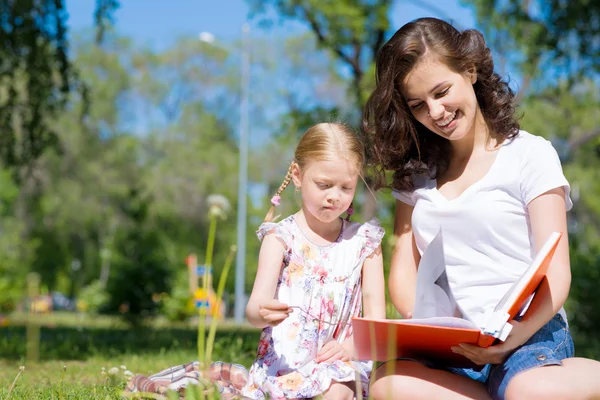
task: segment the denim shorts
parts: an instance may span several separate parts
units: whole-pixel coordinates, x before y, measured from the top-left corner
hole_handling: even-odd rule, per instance
[[[430,368],[446,370],[482,383],[486,386],[488,392],[494,400],[504,400],[507,387],[511,379],[520,373],[536,367],[555,365],[562,365],[562,360],[574,356],[574,344],[566,322],[560,314],[556,314],[552,319],[532,336],[525,344],[518,348],[501,364],[488,364],[479,369],[446,367],[429,359],[415,359],[403,358],[398,360],[416,361]]]
[[[560,314],[556,314],[553,318],[530,338],[525,344],[518,348],[501,364],[487,364],[479,371],[468,368],[445,368],[451,372],[484,383],[489,393],[494,400],[504,400],[507,387],[511,379],[520,373],[536,367],[554,365],[562,365],[562,359],[574,357],[574,346],[572,338],[566,323]]]

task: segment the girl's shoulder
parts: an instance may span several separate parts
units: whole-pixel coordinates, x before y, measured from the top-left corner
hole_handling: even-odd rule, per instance
[[[280,221],[276,222],[263,222],[259,227],[256,232],[258,238],[261,242],[267,234],[273,234],[277,237],[283,240],[287,247],[291,243],[292,233],[292,229],[294,225],[294,217],[295,216],[291,215],[286,218]]]
[[[362,223],[358,222],[348,222],[345,231],[346,234],[344,236],[348,237],[353,237],[364,238],[380,243],[385,233],[384,229],[377,218],[372,218],[371,220]]]

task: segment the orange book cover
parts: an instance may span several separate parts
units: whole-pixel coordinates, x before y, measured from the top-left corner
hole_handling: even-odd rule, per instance
[[[400,358],[425,358],[440,361],[450,366],[473,366],[469,360],[451,351],[451,347],[464,343],[476,344],[482,347],[488,347],[501,337],[506,323],[519,315],[532,297],[545,276],[562,234],[557,232],[551,235],[522,276],[507,292],[497,305],[490,319],[490,325],[482,329],[470,320],[451,316],[438,316],[429,318],[389,320],[383,319],[353,318],[353,336],[358,358],[364,360],[384,361]]]

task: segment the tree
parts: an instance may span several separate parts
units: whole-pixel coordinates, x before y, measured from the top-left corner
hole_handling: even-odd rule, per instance
[[[339,63],[339,67],[349,72],[350,78],[350,94],[353,101],[353,107],[350,113],[350,120],[353,125],[358,125],[365,102],[374,84],[373,70],[374,62],[377,52],[386,39],[386,35],[389,28],[389,12],[392,0],[366,1],[337,1],[323,2],[315,0],[302,0],[298,1],[282,0],[248,0],[254,15],[265,15],[271,7],[283,17],[297,19],[307,24],[310,29],[317,39],[319,45],[334,54]],[[374,216],[376,211],[376,200],[368,193],[364,193],[363,198],[362,216],[367,219]]]
[[[3,133],[0,137],[0,161],[5,167],[12,168],[17,180],[21,180],[21,169],[32,165],[43,153],[47,148],[58,148],[58,138],[56,132],[51,126],[51,121],[66,107],[70,93],[76,89],[86,93],[68,57],[68,44],[66,23],[67,14],[62,0],[0,0],[0,70],[0,129]],[[97,0],[96,20],[98,25],[98,40],[102,39],[104,31],[112,13],[119,6],[116,0]]]
[[[95,46],[93,39],[74,36],[73,43],[75,57],[72,62],[87,88],[87,99],[71,94],[71,106],[52,121],[50,126],[57,134],[61,149],[47,149],[31,168],[31,178],[24,181],[22,186],[23,200],[30,204],[24,218],[27,222],[28,236],[40,241],[31,268],[41,274],[43,281],[50,289],[68,291],[75,296],[80,286],[98,278],[105,285],[110,269],[110,253],[116,231],[127,221],[120,211],[120,206],[126,196],[129,185],[138,181],[137,155],[140,144],[121,124],[121,119],[132,111],[124,100],[133,85],[126,65],[132,51],[131,42],[118,38],[109,38],[102,47]],[[79,118],[83,108],[87,109],[85,118]],[[70,265],[81,265],[80,269],[73,271]]]
[[[26,276],[28,271],[26,267],[31,261],[37,243],[26,239],[25,234],[25,227],[22,221],[13,214],[19,195],[19,189],[14,182],[10,174],[5,171],[0,171],[0,257],[1,261],[0,266],[0,314],[14,310],[18,303],[25,288]]]
[[[545,68],[539,73],[545,73],[547,78],[554,74],[554,82],[558,82],[562,78],[574,82],[580,78],[600,71],[600,2],[566,2],[559,0],[464,0],[464,3],[473,5],[481,27],[491,34],[500,33],[510,40],[507,44],[519,50],[525,64],[530,64],[533,68],[543,61]]]
[[[156,296],[170,291],[173,276],[167,263],[167,258],[160,231],[153,226],[148,213],[151,199],[144,195],[144,190],[134,186],[130,190],[123,212],[127,217],[131,226],[121,231],[116,240],[116,249],[119,256],[115,261],[116,265],[108,284],[109,300],[107,305],[108,311],[115,312],[120,311],[131,323],[138,323],[140,317],[151,316],[157,312],[158,306]]]
[[[344,67],[350,70],[352,78],[351,87],[356,109],[360,113],[366,100],[365,89],[372,84],[370,77],[366,76],[373,63],[375,55],[386,39],[386,33],[389,28],[389,9],[392,1],[388,0],[370,1],[345,1],[323,2],[315,0],[292,1],[280,0],[249,0],[253,12],[264,14],[270,5],[283,16],[301,20],[307,24],[315,35],[320,46],[333,52]]]
[[[522,82],[519,92],[520,97],[545,91],[548,86],[556,87],[566,84],[569,89],[585,78],[597,78],[600,68],[600,2],[572,2],[566,3],[560,0],[510,0],[506,1],[492,0],[463,0],[464,3],[472,5],[476,14],[479,25],[498,54],[503,54],[506,62],[522,75]],[[570,134],[568,151],[573,152],[600,135],[600,129],[596,127],[580,132],[576,127]]]

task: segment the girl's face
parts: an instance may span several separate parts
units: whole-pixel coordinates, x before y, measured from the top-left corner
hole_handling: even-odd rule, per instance
[[[311,162],[302,170],[294,163],[292,177],[295,187],[301,189],[303,205],[303,209],[322,222],[331,222],[337,219],[349,208],[355,193],[359,175],[355,165],[348,161],[342,159],[334,161],[317,161]]]
[[[476,72],[460,74],[453,71],[447,65],[429,57],[418,63],[406,77],[403,83],[402,94],[416,120],[434,133],[452,141],[461,139],[472,132],[476,118],[480,113],[473,86],[477,79]]]

